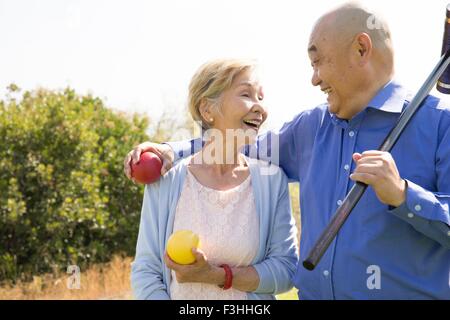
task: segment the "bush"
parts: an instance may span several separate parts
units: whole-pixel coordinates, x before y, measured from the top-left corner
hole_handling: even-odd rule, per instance
[[[101,100],[90,95],[80,96],[70,89],[59,92],[40,90],[25,93],[17,100],[10,97],[19,93],[18,87],[11,84],[7,98],[0,102],[0,280],[11,280],[26,279],[35,274],[64,270],[71,264],[79,265],[82,269],[91,263],[108,261],[114,253],[134,254],[144,187],[133,185],[123,174],[123,157],[137,143],[150,139],[145,132],[149,124],[148,118],[135,115],[131,117],[106,108]]]

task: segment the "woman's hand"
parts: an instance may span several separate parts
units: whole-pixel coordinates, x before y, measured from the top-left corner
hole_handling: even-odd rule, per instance
[[[203,251],[199,249],[193,248],[192,252],[197,260],[193,263],[188,265],[181,265],[176,263],[168,256],[167,252],[165,253],[164,260],[168,268],[175,271],[176,276],[178,283],[206,283],[218,285],[224,285],[225,274],[222,268],[211,265],[208,261]]]
[[[144,142],[135,147],[133,150],[128,153],[124,160],[124,172],[127,178],[134,181],[131,175],[131,163],[139,163],[140,155],[144,152],[149,151],[154,153],[160,158],[162,162],[161,175],[163,175],[172,168],[174,159],[174,155],[173,151],[169,145],[165,144],[160,144],[149,142]]]

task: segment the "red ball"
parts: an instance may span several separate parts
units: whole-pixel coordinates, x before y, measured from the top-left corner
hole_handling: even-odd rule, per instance
[[[136,164],[132,162],[131,168],[132,170],[131,174],[135,181],[139,183],[146,184],[150,184],[156,181],[160,178],[160,174],[162,166],[162,163],[159,157],[155,154],[151,152],[145,152],[141,154],[139,162]]]

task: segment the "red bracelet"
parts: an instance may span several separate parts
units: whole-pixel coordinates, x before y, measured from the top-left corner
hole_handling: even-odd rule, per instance
[[[224,264],[219,267],[222,267],[224,269],[225,273],[225,282],[223,287],[222,288],[223,290],[227,290],[231,288],[232,287],[232,283],[233,275],[232,271],[229,265],[225,264]]]

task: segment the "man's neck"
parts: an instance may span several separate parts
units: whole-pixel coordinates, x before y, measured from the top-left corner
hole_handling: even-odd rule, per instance
[[[392,81],[392,77],[386,77],[385,79],[381,79],[377,81],[376,80],[368,81],[366,87],[365,85],[364,90],[358,90],[362,94],[356,95],[351,107],[347,108],[341,112],[340,112],[335,115],[341,119],[350,120],[366,108],[371,100],[378,94],[380,90],[384,88],[386,84]]]

